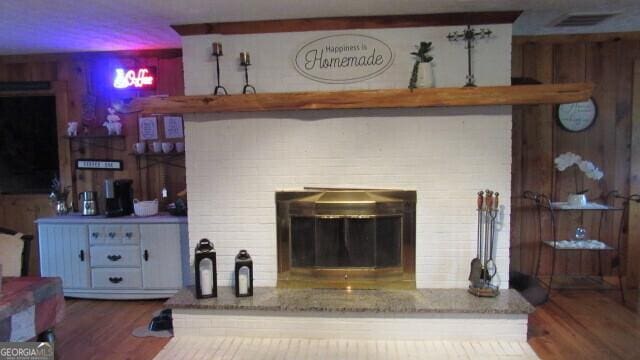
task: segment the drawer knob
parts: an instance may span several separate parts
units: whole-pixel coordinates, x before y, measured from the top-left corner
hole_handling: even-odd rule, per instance
[[[98,232],[92,232],[92,234],[91,234],[93,238],[98,238],[99,234]]]
[[[114,238],[116,235],[116,233],[114,232],[109,232],[109,234],[108,234],[110,238]]]
[[[133,233],[131,232],[126,232],[125,236],[128,238],[131,238],[133,235]]]
[[[119,283],[124,279],[121,277],[109,277],[109,281],[112,283],[116,283],[115,284]]]
[[[114,262],[119,260],[123,257],[120,255],[108,255],[107,257],[110,261],[114,261]]]

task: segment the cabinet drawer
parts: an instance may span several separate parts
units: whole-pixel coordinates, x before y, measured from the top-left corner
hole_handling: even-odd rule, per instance
[[[140,267],[140,250],[138,246],[128,246],[91,246],[91,267]]]
[[[136,224],[121,224],[97,225],[89,225],[89,240],[91,245],[102,244],[110,244],[115,245],[124,244],[135,245],[139,244],[140,235],[139,226]]]
[[[142,287],[141,272],[139,268],[95,268],[91,270],[92,278],[92,288],[113,289],[139,289]]]

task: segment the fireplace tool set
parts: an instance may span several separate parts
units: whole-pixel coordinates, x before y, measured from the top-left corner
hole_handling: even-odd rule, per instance
[[[485,297],[496,297],[499,293],[499,283],[497,273],[497,267],[494,260],[494,251],[496,248],[495,224],[499,206],[499,193],[489,190],[478,192],[477,201],[478,222],[477,237],[477,252],[476,257],[471,261],[469,279],[470,283],[469,292],[476,296]]]

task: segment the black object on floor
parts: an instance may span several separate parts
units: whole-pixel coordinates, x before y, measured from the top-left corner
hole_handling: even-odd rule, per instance
[[[517,291],[530,303],[535,306],[543,305],[548,299],[547,292],[534,277],[520,272],[512,271],[509,275],[509,286]]]
[[[153,317],[147,328],[151,331],[158,331],[173,330],[172,319],[172,313],[171,309],[163,309],[159,315]]]

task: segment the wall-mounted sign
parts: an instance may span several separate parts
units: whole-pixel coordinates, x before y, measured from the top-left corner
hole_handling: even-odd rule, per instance
[[[152,90],[156,88],[156,67],[144,67],[142,68],[136,68],[132,69],[120,68],[115,69],[115,73],[113,83],[113,87],[117,89],[139,89]]]
[[[184,136],[183,124],[183,120],[182,116],[164,116],[164,123],[165,137],[166,139],[179,138],[183,138]]]
[[[154,140],[158,139],[157,117],[153,116],[149,116],[145,117],[138,117],[139,133],[139,138],[141,141],[148,140]]]
[[[394,56],[391,47],[380,40],[366,35],[349,34],[326,36],[309,42],[301,46],[297,52],[294,61],[294,67],[301,75],[318,82],[331,84],[352,83],[358,82],[373,78],[383,73],[392,65]]]
[[[120,160],[98,159],[77,159],[76,162],[76,170],[110,170],[119,171],[123,169],[123,162]]]

